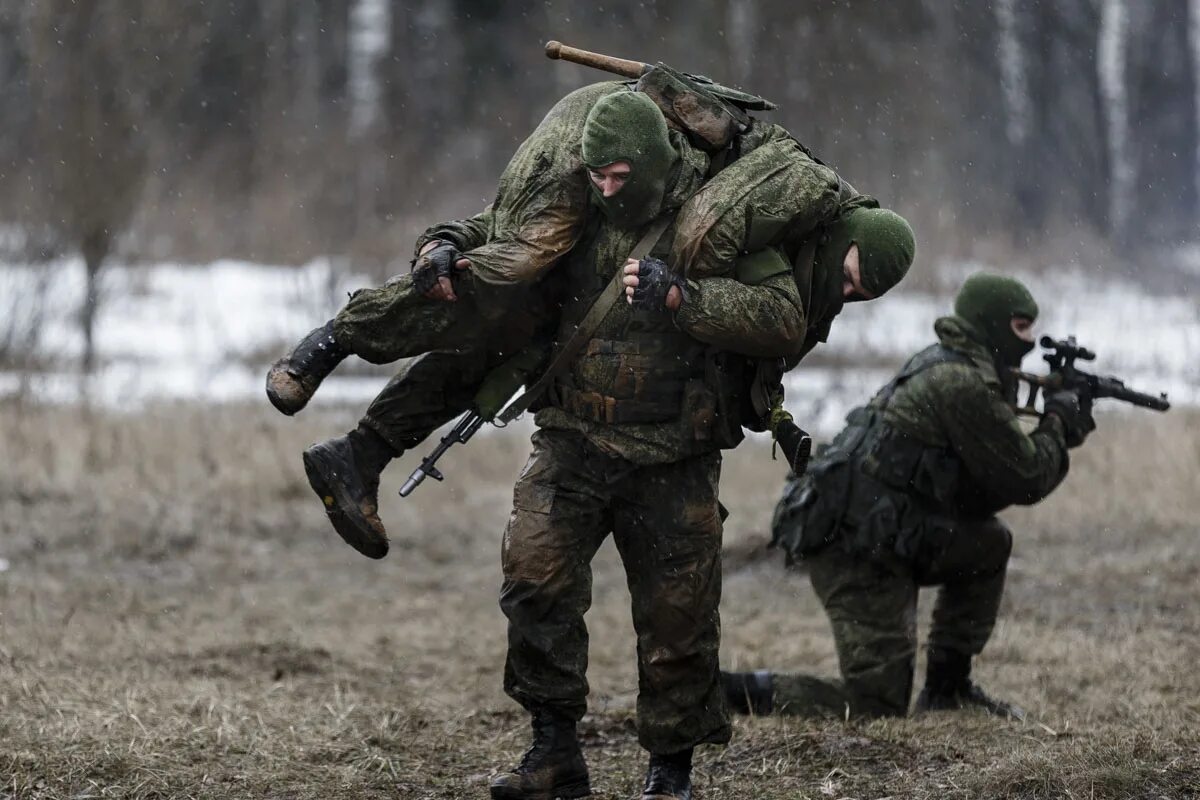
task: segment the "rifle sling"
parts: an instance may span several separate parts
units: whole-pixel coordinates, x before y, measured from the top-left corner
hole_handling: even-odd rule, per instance
[[[618,267],[613,277],[589,309],[572,334],[559,348],[548,367],[538,380],[517,398],[497,417],[501,424],[507,424],[526,410],[570,364],[591,338],[604,318],[624,293],[624,261]],[[633,248],[627,258],[639,260],[647,256],[671,223],[672,214],[665,214],[654,222]]]

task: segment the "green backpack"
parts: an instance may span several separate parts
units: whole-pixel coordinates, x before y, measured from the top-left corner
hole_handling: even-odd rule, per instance
[[[772,519],[772,546],[783,548],[789,563],[815,555],[842,537],[848,513],[856,499],[865,502],[872,499],[867,491],[859,492],[862,497],[856,498],[855,487],[862,482],[890,476],[872,474],[878,470],[863,471],[864,461],[878,462],[888,448],[880,446],[889,428],[883,424],[883,413],[897,389],[915,375],[938,364],[954,362],[969,362],[969,357],[939,345],[933,345],[912,357],[892,380],[880,390],[868,405],[856,408],[848,414],[846,427],[828,444],[822,447],[803,475],[790,475]],[[865,534],[856,537],[856,547],[869,550],[882,544],[886,537]],[[908,487],[897,485],[910,479],[907,475],[903,481],[887,480],[876,487],[881,491],[903,491]],[[888,525],[889,520],[876,521]]]

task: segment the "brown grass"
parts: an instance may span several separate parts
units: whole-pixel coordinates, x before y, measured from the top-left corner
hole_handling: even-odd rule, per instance
[[[409,457],[385,476],[384,516],[394,537],[393,553],[381,563],[364,560],[335,538],[304,481],[298,455],[303,445],[352,425],[351,412],[308,413],[289,421],[264,408],[158,407],[128,415],[1,405],[0,553],[11,565],[0,577],[0,797],[411,798],[485,797],[488,774],[516,759],[526,743],[524,716],[499,690],[505,628],[496,604],[499,539],[528,431],[483,436],[445,459],[449,483],[425,485],[408,501],[394,496],[414,459]],[[864,724],[768,719],[740,720],[731,746],[701,753],[696,782],[703,798],[1184,797],[1200,795],[1200,695],[1197,588],[1200,571],[1200,414],[1173,411],[1169,416],[1107,415],[1062,489],[1040,507],[1006,514],[1018,540],[1001,624],[976,673],[985,686],[1030,708],[1037,720],[1018,726],[967,713]],[[722,499],[734,514],[728,522],[723,657],[727,666],[836,671],[828,628],[804,576],[788,572],[764,549],[766,525],[784,473],[759,442],[729,456]],[[583,728],[598,798],[635,797],[645,761],[632,733],[634,666],[627,591],[614,549],[606,544],[597,560],[592,628],[592,711]]]

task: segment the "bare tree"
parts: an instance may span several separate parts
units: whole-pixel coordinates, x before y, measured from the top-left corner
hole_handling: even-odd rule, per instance
[[[95,0],[43,0],[29,7],[28,37],[30,88],[35,104],[34,130],[48,222],[69,242],[79,249],[86,266],[86,291],[80,319],[84,338],[83,368],[90,371],[95,363],[94,327],[99,301],[98,275],[118,235],[130,220],[150,164],[151,133],[157,117],[189,78],[189,35],[188,13],[148,0],[113,4]]]

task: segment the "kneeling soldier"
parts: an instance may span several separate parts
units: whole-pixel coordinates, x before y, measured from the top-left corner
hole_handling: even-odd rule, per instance
[[[928,668],[917,711],[980,707],[992,713],[1021,718],[1021,709],[988,696],[970,678],[971,661],[984,648],[997,618],[1013,538],[995,514],[1011,504],[1033,505],[1054,490],[1068,472],[1068,448],[1080,445],[1091,430],[1090,400],[1068,390],[1049,394],[1040,425],[1029,435],[1021,429],[1013,407],[1017,388],[1012,370],[1034,346],[1031,330],[1039,309],[1027,289],[1013,278],[978,273],[967,280],[955,301],[955,313],[934,323],[939,343],[917,353],[868,405],[851,411],[845,427],[803,477],[790,479],[774,517],[774,542],[807,566],[812,584],[831,620],[843,680],[767,672],[725,673],[722,678],[731,707],[742,712],[871,716],[904,715],[908,710],[916,658],[916,603],[920,586],[938,586],[928,647]]]

